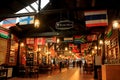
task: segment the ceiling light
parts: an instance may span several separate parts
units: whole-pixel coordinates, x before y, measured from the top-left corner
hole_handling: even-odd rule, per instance
[[[39,28],[40,24],[40,23],[39,19],[35,19],[34,26],[35,28]]]

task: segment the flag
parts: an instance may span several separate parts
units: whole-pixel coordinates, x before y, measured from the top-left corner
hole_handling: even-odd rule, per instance
[[[91,43],[83,43],[85,44],[81,44],[81,52],[82,54],[86,54],[88,50],[88,48],[93,44]]]
[[[19,20],[19,25],[23,25],[32,24],[34,23],[34,16],[27,16],[23,17],[20,17]]]
[[[37,38],[37,44],[40,45],[45,45],[46,41],[46,38]]]
[[[26,44],[34,44],[34,38],[27,38],[26,40]]]
[[[86,27],[90,27],[103,26],[107,26],[108,24],[107,14],[107,10],[98,10],[94,11],[85,11],[84,13],[85,17],[85,21]]]
[[[112,34],[113,33],[112,29],[108,31],[106,35],[107,38],[109,38]]]
[[[56,37],[52,37],[50,38],[46,38],[46,42],[47,42],[50,43],[48,42],[52,43],[56,43]]]
[[[72,52],[77,53],[79,53],[79,50],[77,46],[78,45],[74,45],[72,48]]]
[[[74,36],[74,43],[85,43],[86,41],[86,36],[82,35],[80,36]]]
[[[88,35],[87,37],[87,41],[93,41],[97,40],[97,35]]]
[[[17,18],[6,18],[8,19],[4,19],[1,24],[1,28],[2,27],[7,29],[13,26],[16,26],[17,20]]]
[[[73,37],[65,37],[64,40],[64,42],[73,42]]]
[[[9,38],[9,32],[3,31],[4,30],[0,30],[0,37],[5,38]]]

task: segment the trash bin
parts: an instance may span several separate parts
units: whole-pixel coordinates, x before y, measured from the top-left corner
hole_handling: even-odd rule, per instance
[[[98,80],[102,80],[102,75],[101,68],[98,68],[97,71],[98,76]]]

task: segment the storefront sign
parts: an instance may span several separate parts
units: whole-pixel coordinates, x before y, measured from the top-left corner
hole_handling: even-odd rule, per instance
[[[73,28],[73,22],[69,20],[65,20],[57,22],[56,23],[56,29],[63,30],[69,29]]]

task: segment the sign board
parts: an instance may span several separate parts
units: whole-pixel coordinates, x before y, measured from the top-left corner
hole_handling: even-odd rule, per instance
[[[69,29],[73,28],[73,22],[69,20],[65,20],[57,22],[56,23],[56,29],[63,30]]]

